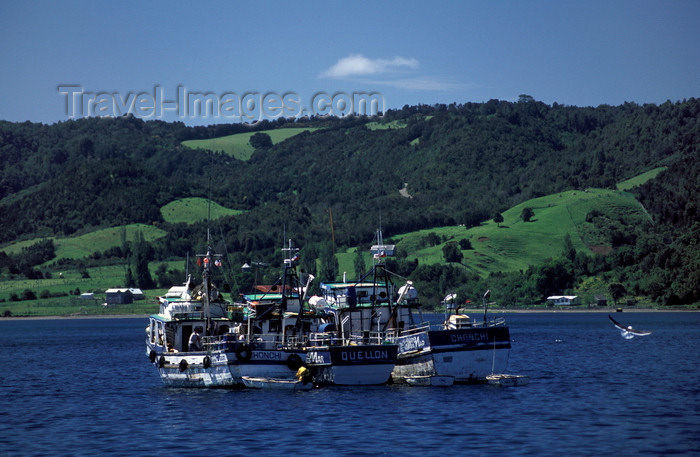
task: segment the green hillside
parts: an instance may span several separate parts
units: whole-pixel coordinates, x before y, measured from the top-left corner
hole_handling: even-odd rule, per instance
[[[209,200],[202,198],[184,198],[169,203],[161,208],[161,213],[165,222],[176,223],[191,223],[199,221],[206,221],[209,216],[209,211],[212,220],[231,215],[234,216],[243,213],[243,211],[226,208],[215,202],[211,202],[211,208],[209,208]]]
[[[24,279],[0,282],[0,310],[9,312],[14,316],[42,316],[80,314],[98,315],[109,314],[144,314],[156,312],[158,308],[155,297],[162,294],[163,290],[151,290],[146,293],[147,299],[128,305],[120,305],[114,308],[104,308],[101,304],[105,302],[104,291],[110,288],[124,287],[124,265],[110,265],[106,266],[86,268],[87,275],[71,268],[58,268],[52,278],[28,280]],[[95,292],[94,299],[86,300],[77,297],[84,292]],[[34,293],[38,298],[30,300],[23,299],[28,290]],[[182,261],[166,263],[172,267],[180,267]],[[152,275],[159,264],[154,263],[151,267]]]
[[[203,149],[215,151],[221,151],[238,159],[245,161],[249,160],[255,150],[250,143],[250,138],[257,133],[264,133],[269,135],[272,141],[273,145],[281,142],[302,132],[319,130],[317,128],[280,128],[282,129],[266,130],[259,132],[253,132],[239,133],[211,139],[191,140],[182,141],[183,145],[193,149]]]
[[[143,224],[131,224],[121,227],[112,227],[98,230],[79,236],[62,238],[48,237],[53,240],[56,247],[56,257],[52,262],[63,259],[79,259],[84,258],[96,252],[102,252],[122,244],[122,235],[125,231],[127,241],[134,241],[136,232],[140,231],[148,242],[154,241],[166,235],[165,231],[154,226]],[[15,243],[2,248],[0,252],[12,255],[18,255],[23,248],[30,246],[45,238],[39,238]]]
[[[605,213],[648,220],[649,216],[632,194],[604,189],[589,189],[582,191],[568,191],[526,201],[502,213],[504,221],[498,225],[492,219],[468,230],[463,226],[446,226],[412,232],[391,237],[399,250],[405,252],[407,260],[418,259],[419,265],[445,264],[443,248],[447,242],[458,242],[463,239],[469,240],[473,249],[460,250],[464,256],[461,265],[485,278],[491,273],[523,270],[561,255],[565,236],[569,234],[575,250],[591,255],[595,252],[606,252],[611,248],[604,234],[599,232],[592,223],[586,221],[586,216],[594,210]],[[353,270],[354,248],[339,256],[340,272],[347,271],[350,275]],[[527,207],[532,208],[535,215],[529,223],[521,219],[522,210]],[[368,252],[365,257],[366,265],[371,264]],[[439,240],[439,244],[431,245],[431,240]]]
[[[586,215],[593,210],[612,210],[647,218],[641,206],[632,195],[610,190],[591,189],[584,191],[569,191],[529,200],[502,213],[505,222],[498,224],[491,220],[469,229],[459,226],[445,227],[393,237],[400,240],[396,246],[405,250],[409,259],[417,258],[421,264],[444,263],[443,248],[446,242],[468,239],[473,249],[462,250],[464,257],[462,264],[482,277],[497,271],[515,271],[527,269],[531,265],[538,265],[561,254],[565,235],[569,234],[575,250],[590,253],[600,247],[606,248],[605,242],[586,220]],[[431,232],[445,240],[437,246],[425,247],[426,240]],[[521,217],[522,210],[528,206],[536,213],[530,222],[524,222]]]
[[[643,184],[655,177],[661,172],[667,169],[667,167],[658,167],[653,169],[617,184],[617,189],[622,191],[626,191]]]
[[[366,124],[366,128],[373,130],[399,129],[407,127],[406,121],[401,121],[395,120],[388,122],[370,122]]]
[[[56,257],[52,262],[64,259],[82,259],[94,253],[100,253],[114,247],[122,246],[122,236],[125,232],[126,241],[133,242],[137,232],[141,232],[147,242],[152,242],[167,235],[166,231],[152,225],[137,223],[123,226],[100,229],[83,235],[72,237],[48,237],[32,239],[10,244],[0,249],[0,252],[10,255],[19,255],[22,250],[44,239],[52,239],[56,248]],[[203,198],[186,198],[171,202],[161,208],[161,212],[165,221],[171,223],[186,223],[190,224],[207,220],[208,212],[208,200]],[[228,209],[212,201],[211,210],[211,220],[226,216],[240,214],[244,211]]]

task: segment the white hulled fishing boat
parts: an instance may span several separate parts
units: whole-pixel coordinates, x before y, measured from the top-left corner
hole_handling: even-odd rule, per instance
[[[202,284],[192,287],[190,278],[184,286],[171,288],[165,296],[160,298],[160,312],[150,316],[147,331],[147,353],[167,387],[245,387],[243,377],[293,379],[296,372],[304,363],[307,354],[298,328],[316,329],[316,316],[302,316],[302,289],[297,279],[294,259],[285,259],[283,276],[264,293],[243,295],[243,300],[236,303],[225,301],[211,282],[211,265],[221,266],[220,256],[213,254],[209,248],[207,254],[198,256],[198,265],[202,265]]]
[[[171,387],[233,387],[241,384],[234,353],[226,346],[224,337],[237,322],[235,307],[229,302],[225,301],[219,292],[211,283],[211,264],[221,265],[220,255],[214,255],[208,247],[206,254],[198,255],[198,264],[202,265],[202,283],[194,287],[190,276],[185,285],[171,288],[164,297],[159,297],[160,308],[158,313],[150,316],[146,332],[146,351],[150,361],[155,365],[164,384]]]

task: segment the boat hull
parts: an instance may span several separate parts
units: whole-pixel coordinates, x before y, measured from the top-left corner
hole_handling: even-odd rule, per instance
[[[292,379],[299,368],[304,364],[306,355],[303,351],[273,350],[252,349],[247,351],[233,350],[224,350],[209,352],[179,353],[168,352],[158,353],[152,346],[147,346],[147,353],[157,368],[160,376],[165,385],[169,387],[218,387],[231,388],[244,386],[243,377]]]
[[[307,366],[311,371],[315,383],[326,385],[356,386],[365,385],[380,385],[388,383],[397,360],[398,349],[397,345],[360,345],[358,346],[334,346],[311,348],[307,355]]]
[[[423,376],[452,376],[455,383],[486,383],[486,376],[494,372],[494,369],[503,370],[507,363],[511,346],[508,327],[503,326],[497,327],[481,327],[445,330],[429,330],[415,334],[398,337],[399,349],[398,360],[392,374],[394,382],[407,382],[407,378]]]
[[[163,353],[156,355],[154,362],[162,381],[167,387],[190,388],[239,388],[244,386],[237,370],[236,362],[231,360],[231,354],[223,353]]]
[[[237,369],[241,378],[246,377],[280,379],[292,379],[299,368],[305,363],[306,357],[306,352],[296,350],[272,349],[252,349],[250,358],[247,360],[239,361]]]

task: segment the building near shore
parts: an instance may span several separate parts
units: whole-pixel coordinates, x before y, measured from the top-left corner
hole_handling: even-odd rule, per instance
[[[106,305],[109,306],[111,305],[128,304],[132,303],[136,300],[142,300],[146,298],[142,290],[137,288],[113,288],[105,291],[106,299]]]
[[[547,303],[556,306],[572,306],[581,305],[581,298],[577,296],[565,296],[551,296],[547,297]]]

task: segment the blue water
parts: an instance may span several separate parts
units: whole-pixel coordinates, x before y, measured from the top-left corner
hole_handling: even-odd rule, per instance
[[[532,376],[528,387],[502,388],[484,385],[431,388],[392,386],[321,389],[309,392],[190,390],[165,388],[144,353],[145,319],[47,320],[0,320],[0,456],[182,456],[286,456],[290,455],[345,456],[483,455],[494,456],[531,455],[700,455],[700,313],[626,313],[614,315],[623,323],[654,332],[649,336],[624,340],[603,313],[559,313],[545,314],[506,314],[513,342],[508,372]]]

